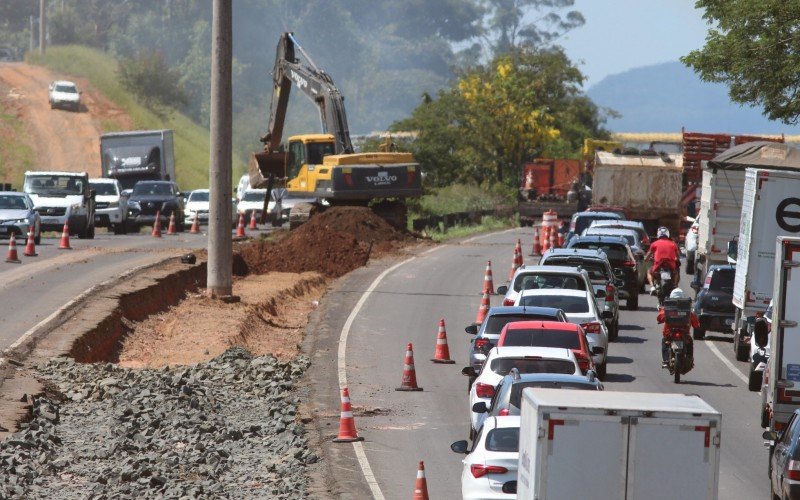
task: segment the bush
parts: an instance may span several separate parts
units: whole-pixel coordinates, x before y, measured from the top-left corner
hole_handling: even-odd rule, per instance
[[[123,86],[129,91],[138,96],[145,105],[151,108],[162,106],[177,108],[187,103],[187,95],[178,82],[181,76],[179,72],[171,68],[162,52],[157,50],[142,50],[136,56],[122,58],[119,62],[117,71]]]
[[[480,186],[463,184],[454,184],[446,187],[434,189],[419,200],[419,205],[415,208],[421,216],[436,215],[442,215],[452,213],[483,210],[512,205],[514,201],[515,191],[498,184],[488,188]]]

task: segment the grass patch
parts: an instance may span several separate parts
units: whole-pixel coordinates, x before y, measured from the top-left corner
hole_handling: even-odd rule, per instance
[[[117,76],[117,61],[109,54],[83,46],[50,46],[44,56],[28,53],[27,62],[42,65],[60,73],[73,75],[88,79],[95,88],[127,113],[136,129],[148,130],[153,129],[172,129],[174,133],[174,148],[177,180],[182,189],[208,188],[209,152],[209,131],[176,111],[156,112],[143,106],[135,96],[122,87]],[[115,126],[105,121],[100,124],[106,132],[118,131]],[[234,163],[233,171],[244,170],[245,166]]]
[[[35,158],[33,148],[23,140],[26,134],[23,123],[4,109],[0,108],[0,133],[4,139],[0,142],[0,178],[3,183],[13,183],[12,180],[22,179],[25,171],[33,169]],[[21,185],[14,188],[21,189]]]
[[[518,224],[516,217],[510,218],[499,218],[490,216],[482,217],[481,225],[471,226],[455,226],[443,231],[438,230],[428,231],[428,235],[433,241],[442,242],[465,237],[476,234],[508,228],[517,226]]]
[[[501,185],[496,185],[490,188],[473,185],[458,184],[431,190],[414,204],[411,210],[418,218],[430,215],[443,215],[453,213],[494,209],[501,206],[508,206],[514,204],[514,197],[515,191]]]

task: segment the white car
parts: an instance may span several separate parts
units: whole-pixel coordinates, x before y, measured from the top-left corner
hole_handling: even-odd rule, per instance
[[[592,293],[580,290],[572,290],[535,289],[523,291],[515,306],[529,306],[550,307],[562,309],[570,322],[581,325],[585,332],[591,347],[597,346],[602,347],[602,353],[592,354],[592,359],[595,365],[598,376],[601,380],[605,379],[607,368],[608,331],[597,304]]]
[[[115,234],[125,234],[127,231],[126,223],[128,210],[127,201],[127,197],[121,195],[122,190],[118,180],[107,178],[96,178],[89,180],[90,188],[95,191],[95,227],[106,227],[113,230]]]
[[[197,189],[188,193],[188,197],[184,209],[184,224],[191,227],[194,223],[196,217],[198,220],[198,225],[208,225],[210,206],[210,191],[207,189]],[[232,199],[231,221],[232,227],[236,227],[238,223],[238,208],[235,199]],[[249,219],[246,217],[245,224],[249,224]]]
[[[462,498],[466,500],[489,499],[516,499],[516,494],[502,492],[503,485],[511,481],[516,481],[519,455],[520,416],[493,416],[487,418],[475,439],[472,449],[468,450],[468,442],[464,440],[453,443],[450,448],[455,452],[468,455],[462,460],[463,465],[461,481]]]
[[[255,216],[259,219],[264,206],[264,200],[266,196],[266,189],[247,189],[237,205],[237,210],[238,214],[244,214],[247,221],[248,221],[251,214],[255,212]],[[273,211],[275,206],[275,201],[270,200],[268,204],[268,211]]]
[[[569,349],[561,348],[533,347],[528,346],[522,347],[495,347],[489,352],[480,372],[471,387],[469,393],[469,409],[471,422],[470,437],[472,437],[483,419],[483,412],[473,412],[474,403],[483,402],[489,406],[497,386],[512,368],[517,368],[521,374],[530,373],[549,373],[583,375],[573,352]],[[469,367],[464,370],[472,369]]]
[[[549,289],[570,288],[581,290],[592,290],[593,286],[587,272],[576,267],[562,266],[524,265],[517,269],[512,278],[509,286],[502,285],[497,288],[497,294],[504,294],[503,306],[514,306],[522,290],[532,288],[545,288]]]
[[[81,94],[74,83],[70,81],[54,81],[49,86],[48,98],[51,109],[58,107],[70,108],[74,111],[78,111],[80,107]]]
[[[244,194],[247,190],[251,189],[249,183],[249,174],[243,174],[240,179],[237,185],[236,190],[236,198],[237,204],[243,198]]]
[[[31,198],[25,193],[14,191],[0,191],[0,237],[9,237],[12,233],[24,248],[28,233],[32,225],[34,228],[34,243],[38,245],[41,241],[41,225],[39,213],[34,208],[34,204]]]

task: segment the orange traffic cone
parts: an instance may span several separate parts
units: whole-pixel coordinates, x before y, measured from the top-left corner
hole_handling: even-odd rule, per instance
[[[177,233],[175,221],[175,216],[174,211],[173,211],[170,216],[168,229],[167,234],[170,235],[176,235]]]
[[[518,238],[516,246],[517,262],[517,268],[519,268],[523,266],[523,260],[522,251],[521,240],[519,239]]]
[[[419,464],[414,488],[413,500],[429,500],[427,489],[427,485],[424,466],[424,462],[420,460]]]
[[[430,360],[435,363],[446,364],[453,364],[456,362],[450,358],[445,326],[445,322],[444,318],[440,318],[439,324],[434,358]]]
[[[494,289],[492,273],[491,266],[491,261],[487,261],[484,280],[483,288],[482,293],[494,294]]]
[[[62,230],[62,234],[60,242],[59,249],[71,249],[69,239],[69,231],[68,222],[66,220]]]
[[[255,214],[255,210],[252,210],[250,214],[249,229],[256,230],[257,228],[257,223]]]
[[[488,312],[490,305],[489,298],[489,294],[484,293],[480,304],[476,318],[475,323],[481,324],[484,320]]]
[[[533,243],[531,256],[541,256],[542,251],[541,238],[540,240],[539,228],[535,226],[534,230]]]
[[[549,236],[549,240],[550,248],[559,248],[556,246],[557,242],[555,233],[556,232],[551,230]]]
[[[398,391],[421,391],[424,389],[417,386],[413,355],[413,348],[412,343],[408,343],[404,363],[401,386],[395,389]]]
[[[246,236],[245,230],[244,215],[242,212],[239,216],[239,220],[238,222],[237,229],[235,237],[238,238],[245,238]]]
[[[11,233],[9,243],[9,248],[6,260],[6,262],[11,263],[22,263],[18,257],[16,245],[16,238],[14,233]]]
[[[195,218],[192,225],[190,229],[190,234],[195,234],[200,233],[199,224],[199,217],[195,216]]]
[[[343,388],[341,396],[341,409],[340,424],[338,436],[333,442],[347,442],[362,441],[364,437],[359,437],[356,430],[353,416],[348,388]]]
[[[550,227],[548,226],[544,226],[543,229],[543,235],[544,235],[542,247],[542,251],[544,252],[548,250],[551,246],[550,241]]]
[[[156,214],[155,219],[153,226],[152,233],[151,231],[151,236],[160,238],[161,237],[162,237],[161,227],[160,214],[160,210],[158,210]]]
[[[35,239],[34,235],[35,227],[31,226],[29,230],[26,248],[24,254],[26,256],[39,256],[36,252],[35,245]]]
[[[508,279],[510,281],[513,277],[518,267],[519,256],[518,255],[518,249],[515,245],[513,254],[512,263],[510,267]]]

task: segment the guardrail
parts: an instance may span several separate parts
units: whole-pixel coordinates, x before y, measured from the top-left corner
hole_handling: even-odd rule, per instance
[[[450,228],[459,225],[476,225],[480,224],[484,216],[509,217],[516,212],[512,207],[496,207],[498,208],[477,211],[459,212],[435,216],[437,215],[414,219],[412,221],[412,230],[419,232],[429,229],[439,229],[445,231]]]

